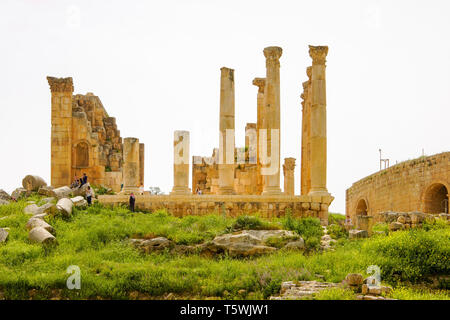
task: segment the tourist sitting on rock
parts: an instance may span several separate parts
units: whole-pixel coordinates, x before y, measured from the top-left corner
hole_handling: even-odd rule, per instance
[[[92,199],[93,193],[90,187],[91,186],[88,186],[86,192],[86,197],[88,204],[88,206],[90,206],[92,202]]]
[[[81,178],[80,179],[81,184],[80,182],[80,188],[85,184],[87,183],[88,179],[87,175],[85,174],[87,173],[83,173],[83,177]]]
[[[130,195],[129,202],[130,209],[133,213],[135,210],[135,197],[134,193],[131,193]]]

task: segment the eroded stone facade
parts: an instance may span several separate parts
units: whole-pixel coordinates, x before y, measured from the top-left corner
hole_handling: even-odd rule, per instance
[[[123,142],[114,117],[109,116],[100,99],[92,93],[73,95],[74,88],[72,78],[61,78],[47,77],[52,95],[51,102],[52,109],[51,114],[52,129],[51,134],[51,185],[57,187],[71,185],[76,175],[79,179],[86,172],[91,184],[102,185],[109,187],[116,191],[120,191],[120,187],[123,181],[123,168],[124,164],[123,153]],[[137,182],[138,186],[143,183],[143,170],[144,166],[142,162],[141,171],[142,181]]]
[[[366,215],[373,216],[376,221],[382,221],[381,213],[390,211],[397,212],[412,212],[416,211],[435,214],[440,213],[448,213],[448,206],[450,182],[450,152],[446,152],[427,157],[423,157],[403,162],[396,165],[373,174],[354,183],[350,188],[346,190],[346,215],[354,221],[356,221],[358,215]]]

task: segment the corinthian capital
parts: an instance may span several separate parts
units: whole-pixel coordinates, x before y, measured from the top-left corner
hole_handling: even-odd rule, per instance
[[[265,84],[266,80],[266,78],[254,78],[252,84],[258,87],[258,92],[260,93],[264,93]]]
[[[72,77],[64,78],[57,78],[48,76],[47,79],[50,86],[51,92],[71,92],[71,94],[74,90]]]
[[[309,54],[310,56],[313,60],[313,64],[325,64],[328,51],[328,46],[311,46],[310,44],[309,49]]]
[[[282,53],[282,49],[281,47],[271,46],[273,47],[268,47],[264,48],[264,55],[266,58],[266,65],[274,65],[279,66],[279,58],[281,57]]]
[[[293,171],[295,168],[295,163],[296,159],[294,158],[286,158],[284,159],[285,161],[283,166],[284,172],[290,171]]]

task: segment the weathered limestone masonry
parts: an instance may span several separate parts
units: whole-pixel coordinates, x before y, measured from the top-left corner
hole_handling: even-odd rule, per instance
[[[295,162],[296,158],[285,158],[284,165],[283,163],[284,184],[284,194],[289,195],[293,196],[294,195],[295,185],[294,176]]]
[[[233,194],[234,192],[235,142],[235,101],[234,78],[234,71],[235,70],[223,67],[221,71],[220,110],[220,127],[219,156],[219,194]]]
[[[72,103],[73,81],[71,77],[67,78],[61,78],[47,77],[51,91],[51,179],[51,185],[57,187],[71,184],[72,175]]]
[[[181,195],[190,194],[189,183],[189,160],[190,136],[188,131],[174,131],[174,185],[172,190],[171,195]]]
[[[311,83],[312,67],[308,67],[307,70],[308,81],[303,83],[303,92],[301,98],[303,99],[302,104],[302,136],[301,159],[301,194],[303,195],[308,194],[311,188],[311,93]]]
[[[328,48],[327,46],[310,46],[309,53],[313,61],[312,65],[311,88],[311,130],[310,135],[311,151],[311,188],[308,195],[320,195],[324,196],[329,195],[326,185],[327,155],[326,119],[326,90],[325,65]]]
[[[51,186],[58,187],[70,185],[76,175],[79,179],[85,172],[88,176],[91,184],[102,184],[111,188],[115,191],[119,191],[122,182],[123,150],[122,138],[116,124],[116,119],[109,116],[99,98],[90,92],[85,95],[78,94],[73,95],[73,83],[72,78],[61,78],[47,77],[50,86],[52,97],[52,105],[51,120],[52,124],[51,141]],[[143,160],[140,166],[143,175],[144,165]]]
[[[145,170],[144,172],[145,154],[145,145],[142,143],[140,143],[139,146],[139,169],[140,169],[139,173],[140,185],[144,186],[144,176]]]
[[[139,189],[140,181],[140,147],[139,140],[136,138],[129,137],[124,139],[123,152],[124,161],[123,170],[123,183],[124,187],[122,192],[126,194],[137,193]]]
[[[279,59],[282,54],[282,48],[278,47],[268,47],[263,50],[266,61],[266,77],[263,102],[264,110],[264,125],[263,129],[266,129],[267,144],[267,154],[270,161],[269,165],[263,164],[262,170],[267,172],[263,176],[264,181],[263,194],[281,194],[280,183],[280,70],[280,64]]]
[[[334,198],[330,196],[326,197],[295,196],[281,195],[194,195],[190,194],[180,195],[174,195],[145,195],[136,197],[136,208],[140,210],[154,211],[158,210],[165,209],[177,216],[194,215],[204,215],[214,213],[235,217],[241,215],[258,212],[264,217],[278,217],[283,216],[288,208],[295,217],[316,217],[321,219],[321,223],[326,225],[328,221],[323,219],[323,217],[328,217],[328,206]],[[128,196],[122,195],[99,195],[98,198],[101,203],[108,205],[115,206],[128,203]]]
[[[354,183],[351,188],[346,190],[346,214],[355,222],[357,215],[373,216],[375,221],[380,223],[383,219],[381,214],[388,211],[399,212],[419,212],[436,214],[441,213],[448,213],[448,208],[450,181],[450,152],[445,152],[400,163],[387,169],[380,171]]]

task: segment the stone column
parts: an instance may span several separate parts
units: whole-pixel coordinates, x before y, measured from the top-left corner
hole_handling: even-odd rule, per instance
[[[264,118],[264,129],[266,129],[267,145],[267,155],[269,155],[270,163],[263,165],[262,170],[263,180],[264,178],[263,194],[281,194],[280,183],[280,70],[280,66],[279,59],[282,54],[282,48],[278,47],[268,47],[264,49],[264,53],[266,60],[266,80],[264,92],[264,101],[263,103],[265,111]]]
[[[234,70],[224,67],[221,70],[221,74],[220,109],[220,127],[219,156],[219,194],[234,194],[234,173],[235,163],[234,159],[235,153],[235,137],[234,133],[235,127],[235,100],[234,77]]]
[[[72,179],[72,105],[73,81],[71,77],[67,78],[61,78],[47,77],[51,92],[51,183],[52,187],[70,186]]]
[[[132,193],[138,193],[139,189],[140,179],[139,175],[140,175],[139,142],[138,138],[128,137],[124,138],[123,147],[123,168],[122,166],[123,174],[123,185],[124,185],[122,193],[128,194]]]
[[[301,174],[301,195],[307,195],[311,187],[311,144],[310,140],[311,136],[311,79],[312,67],[307,67],[306,72],[308,76],[308,81],[303,82],[303,92],[301,98],[303,99],[302,104],[302,146],[301,153],[302,151]]]
[[[329,196],[326,184],[327,154],[326,121],[326,88],[325,67],[326,57],[328,50],[328,46],[309,46],[309,53],[313,61],[312,65],[311,88],[311,135],[310,139],[311,147],[311,188],[308,194],[312,196]]]
[[[257,191],[259,195],[262,191],[263,185],[263,181],[261,173],[260,148],[260,130],[265,127],[264,122],[265,117],[264,114],[264,100],[265,78],[254,78],[252,84],[258,87],[257,100],[257,125],[256,123],[257,138],[257,184],[258,182]]]
[[[373,216],[359,215],[357,215],[356,218],[356,229],[360,230],[364,230],[368,232],[368,236],[371,236],[372,234],[373,220]]]
[[[139,146],[139,175],[140,185],[144,185],[144,169],[145,163],[144,165],[145,159],[145,147],[144,143],[140,143]]]
[[[287,195],[293,196],[295,193],[295,185],[294,187],[295,181],[294,176],[295,162],[296,158],[286,158],[285,157],[283,166],[284,180],[284,193]]]
[[[176,195],[186,195],[191,193],[189,186],[189,158],[190,138],[189,131],[175,131],[174,134],[174,185],[171,194]]]

